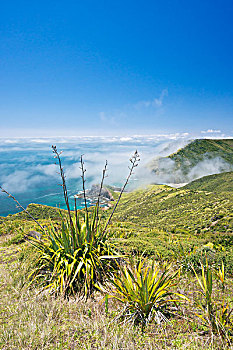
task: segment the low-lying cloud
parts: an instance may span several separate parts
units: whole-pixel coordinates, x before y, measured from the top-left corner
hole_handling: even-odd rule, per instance
[[[217,133],[217,134],[221,133],[221,130],[207,129],[209,130],[204,130],[200,132],[203,134],[208,134],[211,133],[209,134]]]
[[[177,168],[176,162],[169,158],[165,158],[154,160],[153,167],[155,171],[153,179],[154,183],[179,184],[188,183],[196,179],[209,175],[216,174],[233,170],[233,166],[225,161],[220,157],[210,158],[206,155],[203,160],[199,161],[196,165],[192,166],[188,160],[179,168]],[[183,167],[187,166],[188,171]]]
[[[45,176],[37,174],[32,175],[30,172],[22,170],[17,170],[12,173],[8,175],[5,175],[1,177],[1,182],[2,182],[1,186],[9,192],[13,193],[17,193],[26,192],[36,186],[40,185],[48,179]]]
[[[86,137],[61,138],[51,139],[45,138],[43,142],[39,141],[35,143],[35,139],[17,140],[13,142],[3,142],[0,138],[0,185],[7,190],[13,193],[23,193],[29,190],[33,191],[43,186],[45,195],[51,191],[57,192],[57,185],[61,182],[59,174],[59,170],[58,166],[54,164],[55,160],[51,150],[51,144],[57,144],[58,150],[65,150],[61,155],[65,173],[67,177],[68,183],[73,193],[81,189],[81,184],[80,155],[84,154],[86,173],[87,187],[100,182],[103,168],[106,160],[108,161],[108,167],[107,176],[105,183],[119,186],[124,182],[129,170],[129,159],[137,148],[141,159],[130,182],[130,188],[147,185],[151,183],[170,184],[186,183],[203,176],[232,170],[232,166],[219,157],[210,160],[206,154],[205,158],[189,170],[187,174],[180,169],[176,169],[176,165],[174,161],[168,158],[163,158],[185,146],[190,142],[190,135],[186,132],[182,133],[178,133],[154,135],[135,135],[127,137]],[[147,166],[157,155],[157,160],[154,160],[154,167],[158,166],[158,170],[155,174]]]

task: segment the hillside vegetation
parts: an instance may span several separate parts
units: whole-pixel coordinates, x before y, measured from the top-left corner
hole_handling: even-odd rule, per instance
[[[195,166],[197,163],[206,158],[211,159],[218,157],[220,157],[227,162],[233,165],[233,139],[197,139],[192,142],[183,148],[172,154],[168,156],[168,158],[174,160],[177,164],[178,167],[182,166],[183,162],[186,160],[191,166]]]
[[[228,249],[232,250],[233,238],[233,202],[231,177],[233,173],[226,173],[207,177],[199,180],[203,188],[209,188],[213,178],[217,182],[213,183],[214,192],[196,189],[196,182],[191,183],[190,188],[195,184],[195,189],[183,188],[175,189],[165,185],[151,185],[144,189],[124,194],[117,210],[110,229],[115,235],[115,240],[120,249],[125,252],[130,251],[152,255],[159,253],[166,257],[172,256],[176,250],[178,255],[180,247],[186,251],[195,248],[200,249],[211,241],[217,246],[225,247],[223,250],[212,252],[211,258],[219,261],[223,258],[228,260],[229,266],[228,270],[233,269],[233,255],[229,254]],[[5,218],[0,218],[0,230],[2,234],[18,232],[18,240],[22,239],[22,231],[36,229],[36,224],[22,212]],[[35,204],[30,204],[27,209],[32,214],[45,226],[50,226],[50,217],[55,225],[59,227],[60,223],[59,209]],[[102,221],[108,218],[108,211],[101,210]],[[225,182],[219,187],[214,186],[224,178]],[[62,210],[63,216],[67,211]],[[197,255],[196,259],[201,258]]]
[[[233,139],[196,139],[184,147],[166,157],[157,158],[151,161],[151,163],[147,166],[159,177],[158,179],[165,180],[165,182],[177,183],[188,182],[205,175],[224,172],[233,170]]]
[[[176,189],[163,185],[151,185],[146,189],[139,190],[125,195],[118,209],[115,219],[130,222],[147,228],[160,230],[168,232],[186,232],[194,234],[198,234],[204,232],[224,232],[233,230],[233,212],[232,214],[233,198],[232,193],[218,193],[217,197],[215,193],[210,192],[195,190],[194,191],[182,188]]]
[[[188,184],[183,187],[183,189],[195,190],[202,191],[207,191],[216,193],[227,192],[231,192],[232,194],[233,188],[233,172],[226,172],[224,173],[211,175],[203,177],[199,179],[195,180]]]

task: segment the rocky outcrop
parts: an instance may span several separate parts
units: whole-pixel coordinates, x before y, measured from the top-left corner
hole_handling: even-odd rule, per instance
[[[36,231],[31,231],[24,237],[28,240],[30,240],[30,238],[35,238],[33,239],[41,240],[42,235],[40,235],[42,234]]]
[[[87,190],[86,191],[86,198],[92,202],[96,202],[98,198],[100,189],[100,185],[92,185],[91,189]],[[114,201],[114,199],[111,192],[108,188],[104,187],[103,187],[101,191],[100,199],[100,203],[102,204],[106,204],[110,201]],[[74,196],[76,198],[84,198],[84,196],[83,192],[78,192],[80,193]]]
[[[96,184],[97,185],[92,185],[91,189],[87,191],[87,196],[90,197],[98,197],[100,189],[100,185]],[[105,187],[103,187],[101,193],[101,197],[103,197],[109,200],[113,201],[114,199],[110,191]]]

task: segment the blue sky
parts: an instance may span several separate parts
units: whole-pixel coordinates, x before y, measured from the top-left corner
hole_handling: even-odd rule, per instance
[[[0,136],[33,136],[78,135],[151,134],[185,132],[200,135],[233,135],[233,1],[199,1],[169,0],[151,1],[76,1],[13,1],[9,0],[1,3],[0,14]]]

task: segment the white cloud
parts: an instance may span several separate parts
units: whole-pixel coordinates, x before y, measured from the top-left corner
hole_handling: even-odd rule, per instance
[[[132,137],[121,137],[120,140],[121,141],[125,142],[128,141],[132,141],[133,140]]]
[[[18,142],[18,140],[16,139],[7,139],[3,140],[3,143],[9,144],[13,144]]]
[[[116,126],[117,124],[117,120],[115,116],[108,115],[107,116],[105,112],[101,112],[99,113],[99,117],[101,121],[102,122],[107,123],[111,125]],[[121,113],[118,115],[120,116],[123,114]]]
[[[156,98],[152,101],[152,105],[155,106],[159,107],[162,106],[164,98],[165,97],[168,95],[168,91],[169,90],[166,89],[162,90],[162,91],[159,97],[160,98]]]
[[[35,139],[31,139],[30,142],[37,143],[48,143],[51,141],[49,139],[45,138],[33,138]]]
[[[42,175],[31,175],[30,172],[22,170],[17,170],[12,173],[4,176],[0,179],[4,182],[0,185],[9,192],[13,194],[16,193],[27,192],[27,190],[37,185],[41,184],[41,182],[46,180],[46,177]]]
[[[36,171],[38,171],[45,175],[52,176],[56,176],[58,171],[58,169],[57,165],[53,164],[43,165],[39,164],[33,169]]]
[[[215,133],[221,133],[221,130],[208,129],[208,130],[201,131],[202,134]]]
[[[168,96],[168,91],[167,89],[163,89],[161,92],[159,97],[152,100],[144,100],[140,101],[133,106],[137,109],[143,108],[142,107],[146,108],[151,107],[157,107],[157,108],[162,106],[165,97]]]
[[[227,171],[231,171],[233,169],[232,165],[223,160],[221,157],[217,157],[213,159],[205,159],[192,168],[188,174],[188,178],[189,182],[195,179],[208,175],[216,174]]]
[[[150,164],[155,170],[156,168],[156,173],[151,178],[154,183],[179,184],[183,183],[187,183],[199,178],[209,175],[216,174],[227,171],[233,171],[233,166],[225,161],[220,157],[209,159],[207,153],[203,160],[202,160],[192,167],[190,162],[188,159],[184,162],[191,168],[187,174],[183,172],[182,168],[177,168],[174,160],[167,158],[158,158],[153,160]]]

